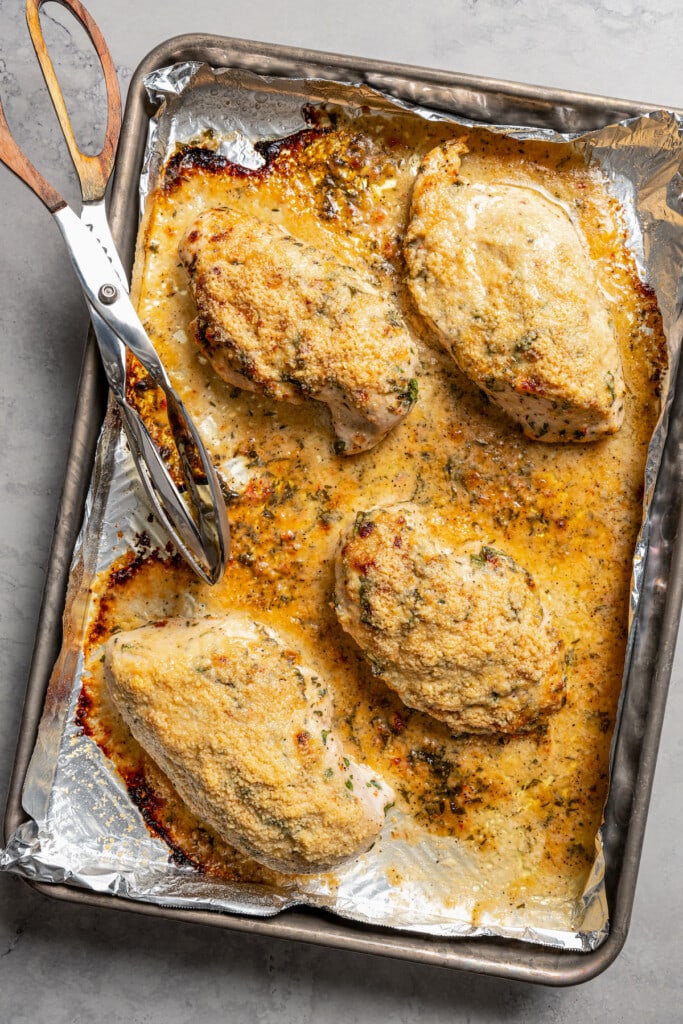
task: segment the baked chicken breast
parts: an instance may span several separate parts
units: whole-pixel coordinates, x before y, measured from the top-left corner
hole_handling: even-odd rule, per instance
[[[565,689],[561,643],[534,590],[534,583],[529,574],[504,553],[480,544],[465,550],[452,550],[431,534],[417,509],[406,504],[359,513],[352,528],[341,539],[336,562],[335,609],[340,624],[356,641],[377,676],[398,693],[405,704],[446,722],[454,733],[513,733],[535,729],[564,703]]]
[[[197,343],[219,376],[243,388],[264,393],[273,399],[297,403],[311,398],[328,405],[340,450],[349,455],[375,446],[406,415],[417,398],[416,352],[395,302],[379,292],[362,275],[333,256],[297,240],[278,227],[225,207],[206,211],[191,226],[180,243],[179,255],[188,272],[199,315],[192,325]]]
[[[416,304],[458,366],[499,406],[520,424],[527,437],[548,442],[587,441],[616,432],[623,420],[625,388],[617,343],[586,244],[564,206],[536,188],[510,183],[480,182],[461,176],[461,155],[467,151],[463,142],[457,139],[438,146],[425,157],[415,182],[404,248],[409,288]]]
[[[235,847],[258,862],[285,873],[304,873],[325,870],[361,853],[372,844],[383,824],[385,804],[393,799],[391,791],[367,769],[348,758],[336,742],[330,724],[330,709],[324,683],[300,662],[300,657],[270,630],[241,615],[218,618],[169,620],[114,635],[105,646],[106,679],[115,704],[137,740],[167,775],[189,808]]]

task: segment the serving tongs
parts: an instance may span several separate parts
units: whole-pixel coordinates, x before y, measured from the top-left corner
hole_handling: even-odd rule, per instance
[[[40,24],[39,12],[45,0],[27,0],[27,19],[32,41],[81,186],[83,209],[79,217],[25,156],[12,136],[0,102],[0,160],[33,190],[55,219],[65,241],[87,303],[109,387],[117,403],[131,453],[145,491],[159,521],[163,524],[177,549],[201,578],[213,585],[223,576],[229,554],[229,530],[225,503],[216,471],[196,428],[174,388],[128,296],[127,279],[108,225],[104,196],[112,172],[121,124],[121,104],[116,72],[106,43],[94,20],[78,0],[56,0],[78,20],[87,33],[99,57],[107,92],[107,128],[101,153],[89,156],[79,150]],[[165,398],[169,424],[182,472],[182,484],[177,487],[146,425],[126,396],[127,351],[133,354]]]

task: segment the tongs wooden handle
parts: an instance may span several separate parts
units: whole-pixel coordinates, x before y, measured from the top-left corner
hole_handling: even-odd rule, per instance
[[[94,157],[81,152],[76,142],[63,98],[41,29],[39,15],[44,0],[27,0],[27,17],[36,52],[81,185],[83,208],[80,219],[33,165],[13,139],[0,103],[0,159],[32,189],[53,215],[65,241],[73,265],[86,298],[109,386],[119,405],[132,456],[150,502],[180,552],[196,572],[210,584],[217,582],[225,571],[229,550],[229,526],[218,474],[196,428],[175,391],[128,295],[127,279],[107,222],[104,199],[113,164],[121,120],[120,96],[114,66],[101,33],[79,0],[56,0],[82,24],[98,54],[107,87],[107,131],[102,151]],[[127,352],[132,353],[164,395],[169,427],[178,454],[181,480],[175,484],[143,420],[129,403],[126,392]]]
[[[39,13],[46,0],[26,0],[26,16],[30,34],[66,143],[81,184],[83,202],[97,201],[103,197],[112,171],[121,127],[121,106],[120,93],[116,71],[108,48],[100,30],[89,13],[78,0],[52,0],[70,11],[86,31],[97,53],[102,69],[106,88],[107,106],[107,124],[103,146],[99,154],[89,155],[81,151],[75,138],[64,99],[44,37],[40,21]]]
[[[78,147],[69,118],[64,99],[45,41],[38,13],[46,0],[27,0],[27,20],[33,44],[75,168],[79,177],[84,203],[103,199],[113,166],[121,124],[121,103],[117,77],[111,56],[99,28],[79,0],[54,0],[72,13],[86,31],[98,55],[104,76],[107,96],[107,124],[103,148],[99,154],[89,155],[82,152]],[[63,198],[35,167],[14,140],[0,104],[0,159],[33,190],[50,212],[54,213],[66,205]]]
[[[50,212],[54,213],[66,206],[65,200],[47,181],[31,162],[15,141],[8,126],[1,103],[0,104],[0,159],[8,167],[27,185],[45,205]]]

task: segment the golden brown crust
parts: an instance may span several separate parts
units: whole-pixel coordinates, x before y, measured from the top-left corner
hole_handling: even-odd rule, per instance
[[[195,339],[218,374],[226,380],[279,400],[298,403],[310,397],[329,405],[335,430],[347,455],[373,446],[406,416],[417,396],[415,349],[396,304],[350,266],[259,219],[223,208],[206,211],[192,224],[180,244],[179,254],[187,269],[200,314],[194,325]]]
[[[423,156],[455,133],[452,124],[370,113],[317,138],[289,141],[259,175],[246,176],[230,165],[187,161],[175,187],[152,195],[140,232],[135,277],[141,317],[233,494],[230,506],[232,561],[222,584],[205,587],[177,562],[123,557],[95,583],[95,627],[88,642],[83,723],[116,766],[139,804],[141,790],[155,800],[154,828],[202,870],[219,877],[282,885],[267,869],[239,856],[187,810],[159,769],[155,771],[111,706],[99,663],[102,639],[113,632],[170,616],[225,614],[234,607],[287,635],[329,682],[335,708],[335,728],[346,747],[394,786],[397,809],[417,828],[455,839],[476,866],[479,894],[465,893],[474,920],[483,923],[504,906],[547,906],[550,899],[579,900],[594,858],[594,844],[608,784],[610,739],[621,684],[628,623],[631,559],[642,513],[642,480],[648,442],[659,413],[659,382],[668,362],[655,296],[639,281],[620,223],[618,207],[596,166],[589,167],[570,144],[517,139],[472,128],[462,172],[474,181],[513,182],[556,195],[579,221],[615,324],[628,387],[624,426],[601,444],[549,446],[530,441],[459,370],[420,317],[407,315],[420,358],[420,400],[405,421],[371,452],[346,460],[332,452],[325,409],[315,401],[293,406],[223,384],[191,341],[188,326],[197,313],[177,256],[179,240],[201,211],[226,205],[281,225],[291,234],[347,263],[372,266],[373,281],[402,304],[406,271],[399,255],[415,173]],[[353,520],[355,510],[410,500],[419,503],[431,530],[454,551],[473,538],[500,547],[532,572],[542,604],[560,626],[567,645],[567,702],[544,729],[515,735],[453,735],[444,723],[406,706],[391,689],[372,677],[356,643],[340,628],[330,602],[333,587],[332,564],[339,525]]]
[[[535,592],[532,578],[504,553],[479,544],[455,552],[429,533],[418,510],[406,504],[359,513],[352,528],[343,536],[337,558],[335,606],[341,626],[354,637],[373,667],[373,672],[399,693],[405,703],[446,722],[455,733],[512,733],[537,728],[564,703],[564,676],[561,660],[562,646]]]
[[[138,741],[168,776],[187,805],[237,849],[277,871],[300,873],[325,870],[363,851],[376,837],[383,822],[383,805],[392,796],[373,775],[343,756],[332,735],[325,686],[300,663],[300,658],[275,635],[240,615],[217,619],[169,620],[114,635],[106,645],[105,661],[108,685],[116,706]]]
[[[480,182],[460,176],[461,157],[467,150],[461,139],[436,147],[424,159],[415,184],[405,245],[410,290],[420,312],[428,319],[461,369],[519,424],[529,438],[547,441],[589,441],[618,430],[623,419],[625,389],[621,362],[613,330],[586,247],[565,206],[537,188],[503,182]]]

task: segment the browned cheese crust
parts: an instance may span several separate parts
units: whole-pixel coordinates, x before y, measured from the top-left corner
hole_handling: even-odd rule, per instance
[[[468,150],[461,140],[440,144],[425,157],[415,183],[404,249],[411,293],[421,314],[429,321],[460,368],[521,426],[528,437],[548,442],[589,441],[618,430],[623,420],[625,388],[621,362],[612,324],[584,240],[565,206],[537,188],[503,181],[481,182],[461,174],[461,155]]]
[[[380,832],[388,790],[339,752],[330,728],[329,703],[323,683],[299,664],[299,656],[272,633],[240,616],[217,619],[168,620],[135,630],[118,633],[107,642],[105,656],[107,683],[117,708],[138,741],[165,772],[188,807],[239,850],[277,871],[300,873],[325,870],[366,849]]]
[[[429,532],[417,508],[404,505],[359,512],[352,528],[343,535],[337,557],[335,607],[340,624],[352,636],[370,662],[374,673],[394,689],[405,703],[447,723],[455,733],[511,733],[536,728],[564,703],[563,647],[536,594],[532,578],[510,556],[480,543],[453,550]]]
[[[309,397],[329,405],[340,451],[350,454],[372,447],[406,416],[417,396],[416,351],[396,304],[356,270],[333,255],[297,240],[278,227],[225,207],[204,212],[192,225],[180,243],[179,254],[188,271],[199,314],[193,325],[196,342],[218,374],[225,380],[276,399],[298,403]]]
[[[597,166],[589,167],[572,143],[523,140],[472,128],[460,175],[468,181],[515,184],[556,198],[578,222],[613,320],[628,390],[621,430],[588,445],[538,443],[525,437],[514,421],[462,372],[410,298],[402,248],[416,174],[426,154],[463,133],[451,124],[370,111],[264,148],[264,167],[251,172],[204,148],[180,148],[148,202],[138,241],[133,291],[142,318],[230,493],[231,559],[224,581],[209,588],[178,560],[151,555],[144,538],[95,581],[79,722],[114,762],[151,828],[168,842],[173,858],[230,881],[287,888],[292,882],[239,853],[190,810],[114,709],[100,661],[103,642],[112,634],[163,619],[240,614],[276,629],[327,684],[333,705],[332,724],[343,748],[394,788],[397,816],[433,836],[451,837],[472,861],[480,889],[468,893],[473,921],[484,924],[503,907],[547,907],[551,901],[578,901],[591,871],[609,777],[609,753],[626,651],[632,557],[641,520],[643,474],[649,441],[660,410],[659,379],[666,366],[666,348],[655,298],[638,280],[616,204]],[[360,510],[408,503],[418,508],[439,547],[459,553],[467,543],[503,551],[533,577],[537,598],[565,642],[566,702],[538,728],[526,732],[455,735],[446,723],[411,707],[371,672],[368,659],[340,625],[333,607],[335,558],[340,534]],[[418,355],[419,401],[378,446],[348,459],[333,449],[328,410],[317,401],[280,402],[222,381],[190,336],[197,309],[178,255],[179,242],[203,212],[224,206],[272,225],[348,266],[369,267],[372,284],[401,310]],[[133,366],[128,391],[163,446],[172,447],[155,391]],[[453,888],[470,882],[454,871]]]

